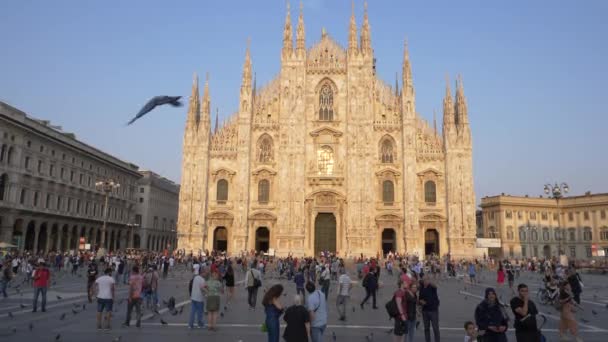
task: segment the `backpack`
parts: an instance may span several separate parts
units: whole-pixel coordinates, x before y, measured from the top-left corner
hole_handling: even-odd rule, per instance
[[[192,290],[194,277],[189,281],[189,287],[188,285],[189,292],[190,297],[192,294]]]
[[[152,274],[153,273],[146,273],[143,279],[142,288],[143,291],[147,291],[146,292],[151,290]]]
[[[369,272],[364,278],[362,282],[362,285],[365,289],[368,285],[369,279]]]
[[[386,310],[388,315],[389,315],[389,318],[393,318],[399,316],[399,311],[397,303],[395,299],[395,298],[394,294],[391,299],[385,305]]]
[[[254,271],[250,271],[251,274],[253,278],[253,287],[260,288],[262,284],[261,285],[261,280],[260,280],[256,277],[255,276],[253,272]]]

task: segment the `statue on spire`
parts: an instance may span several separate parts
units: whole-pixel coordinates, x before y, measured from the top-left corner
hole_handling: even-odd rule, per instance
[[[290,5],[287,1],[287,12],[285,21],[285,25],[283,35],[283,56],[288,57],[292,55],[293,49],[293,37],[291,21],[290,14]]]
[[[250,38],[248,38],[247,42],[247,46],[245,60],[243,67],[242,80],[242,87],[248,88],[251,86],[252,70],[251,64],[250,47]]]
[[[303,3],[304,2],[300,1],[300,11],[298,19],[297,31],[296,34],[296,54],[299,56],[303,56],[305,52],[306,47],[305,46],[305,31],[303,15]]]
[[[370,25],[369,23],[367,7],[367,0],[364,4],[364,16],[363,23],[361,31],[361,45],[360,43],[361,51],[365,54],[372,54],[371,41]]]

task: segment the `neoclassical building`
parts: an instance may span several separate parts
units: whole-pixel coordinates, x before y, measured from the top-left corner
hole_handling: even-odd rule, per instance
[[[252,61],[248,48],[243,68],[238,110],[219,128],[211,129],[210,97],[208,80],[200,100],[198,82],[195,76],[184,135],[182,173],[178,222],[178,248],[190,251],[218,249],[234,253],[244,250],[270,250],[278,254],[310,255],[325,251],[335,251],[342,255],[373,255],[391,250],[418,254],[449,253],[455,256],[471,255],[475,245],[475,200],[472,171],[472,143],[466,102],[462,82],[457,82],[454,96],[448,84],[443,92],[443,129],[439,132],[416,113],[414,85],[407,45],[403,53],[401,82],[392,87],[377,77],[367,9],[358,35],[354,12],[350,19],[348,44],[345,49],[323,30],[319,40],[307,49],[302,9],[297,20],[294,45],[291,18],[288,8],[283,33],[280,72],[266,85],[258,89],[252,77]]]

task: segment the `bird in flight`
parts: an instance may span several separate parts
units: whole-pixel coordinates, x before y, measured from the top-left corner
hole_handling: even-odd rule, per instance
[[[155,107],[167,104],[173,105],[171,106],[175,107],[179,107],[183,105],[179,101],[182,96],[155,96],[146,103],[140,110],[135,117],[130,120],[126,125],[130,125],[154,109]]]

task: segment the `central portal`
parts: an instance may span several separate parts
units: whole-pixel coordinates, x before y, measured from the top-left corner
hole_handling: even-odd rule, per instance
[[[315,223],[315,237],[314,252],[317,257],[320,252],[330,251],[328,252],[336,252],[336,220],[335,216],[331,213],[320,213],[316,216]]]

